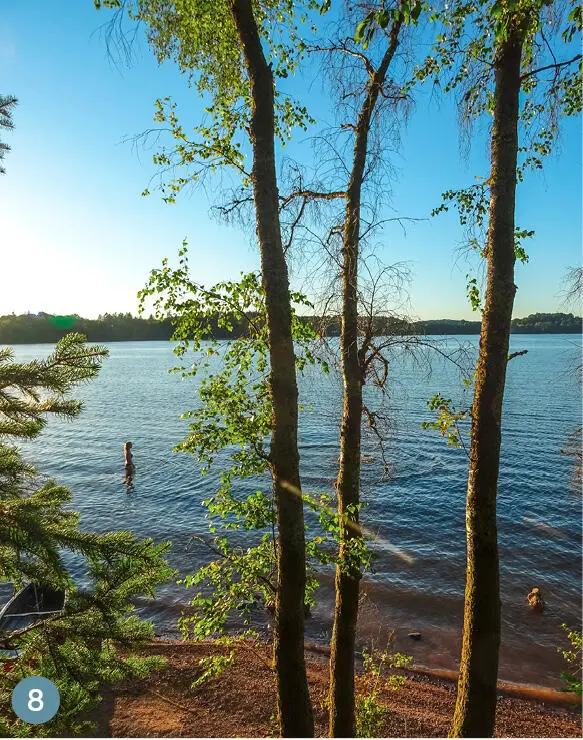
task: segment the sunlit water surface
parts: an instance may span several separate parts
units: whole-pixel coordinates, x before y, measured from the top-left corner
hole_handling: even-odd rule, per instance
[[[500,678],[555,687],[564,665],[555,648],[566,645],[560,625],[581,623],[581,494],[569,485],[574,459],[559,453],[580,420],[581,396],[573,369],[581,352],[580,338],[572,335],[513,335],[510,351],[528,349],[528,354],[510,361],[506,388],[498,508],[503,618]],[[436,431],[421,431],[421,422],[432,419],[425,400],[438,391],[462,404],[471,400],[455,367],[435,355],[430,376],[426,369],[396,354],[390,368],[390,392],[387,403],[392,429],[385,453],[392,472],[385,480],[374,438],[366,436],[362,450],[373,459],[362,466],[363,497],[367,503],[362,520],[377,536],[375,570],[364,579],[358,641],[384,644],[390,631],[395,630],[395,646],[413,655],[416,663],[455,670],[459,657],[463,602],[465,557],[464,504],[468,459],[463,450],[450,448]],[[172,542],[171,564],[184,574],[193,572],[210,557],[204,547],[191,542],[192,535],[207,536],[208,527],[201,501],[216,489],[215,476],[200,477],[195,459],[186,454],[172,452],[172,446],[184,437],[188,425],[178,417],[196,405],[196,381],[167,373],[177,362],[168,342],[110,343],[110,355],[96,381],[82,387],[77,395],[85,401],[84,413],[73,423],[52,419],[39,439],[23,445],[26,457],[45,474],[70,487],[84,528],[94,530],[131,529],[141,536]],[[337,373],[327,377],[311,369],[300,382],[300,397],[307,410],[301,413],[300,450],[304,490],[333,493],[338,454],[341,381]],[[176,635],[176,622],[189,597],[183,586],[168,585],[154,603],[139,605],[142,613],[154,621],[158,635]],[[324,572],[316,609],[306,623],[309,640],[329,640],[333,598],[333,576]],[[122,445],[132,439],[136,472],[133,491],[124,486]],[[525,596],[534,585],[541,587],[547,606],[542,615],[530,612]],[[45,356],[52,348],[47,345],[16,346],[17,361]],[[448,338],[449,349],[464,341],[476,354],[477,336]],[[240,485],[239,492],[257,490],[257,480]],[[422,641],[414,642],[406,636],[411,629],[422,633]],[[367,398],[374,405],[374,395],[366,385]],[[263,613],[257,622],[266,626]]]

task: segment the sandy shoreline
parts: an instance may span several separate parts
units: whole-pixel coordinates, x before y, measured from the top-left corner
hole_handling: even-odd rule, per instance
[[[240,650],[234,665],[218,678],[210,681],[194,692],[189,686],[199,673],[198,659],[223,649],[211,642],[189,643],[178,641],[156,640],[147,649],[148,653],[166,657],[166,665],[143,680],[125,681],[107,690],[103,701],[92,717],[98,724],[97,737],[264,737],[277,735],[273,717],[275,710],[275,694],[273,674],[270,668],[271,650],[270,645],[248,646]],[[451,676],[417,667],[407,673],[407,683],[398,692],[382,691],[381,700],[388,708],[382,737],[446,737],[455,702],[456,685]],[[499,690],[496,737],[581,737],[580,699],[550,689],[501,683]],[[327,695],[328,675],[328,649],[311,645],[306,650],[308,676],[314,711],[317,737],[327,736],[327,714],[324,704]]]
[[[572,693],[563,692],[551,687],[540,685],[501,680],[497,680],[498,692],[505,695],[521,698],[537,699],[542,701],[571,706],[581,706],[582,702],[581,698]],[[425,677],[429,680],[438,679],[453,683],[457,683],[458,675],[457,671],[441,668],[436,668],[420,664],[414,663],[410,669],[404,672],[408,674]],[[306,644],[307,653],[319,654],[330,658],[330,647],[314,644]],[[178,643],[181,641],[170,641]]]
[[[391,583],[363,578],[357,626],[357,649],[373,646],[384,649],[390,636],[394,650],[412,656],[414,663],[434,669],[458,670],[463,624],[463,593],[456,597],[446,596],[435,589],[429,592],[403,588]],[[565,632],[561,627],[562,621],[575,628],[580,624],[580,597],[576,613],[567,617],[559,608],[561,602],[549,591],[547,607],[542,614],[529,608],[524,592],[513,604],[503,603],[499,665],[499,678],[504,681],[560,689],[564,685],[559,675],[568,667],[558,649],[569,649],[569,643]],[[180,613],[191,613],[185,588],[174,587],[170,598],[161,598],[140,604],[140,614],[155,624],[156,637],[173,640],[181,637],[177,624]],[[327,646],[331,638],[335,600],[333,574],[320,575],[321,583],[317,593],[317,602],[305,624],[305,641]],[[271,636],[272,618],[260,608],[252,614],[251,626],[268,640]],[[234,614],[229,627],[234,632],[245,629],[245,625]],[[410,632],[421,632],[422,640],[414,641],[408,637]]]

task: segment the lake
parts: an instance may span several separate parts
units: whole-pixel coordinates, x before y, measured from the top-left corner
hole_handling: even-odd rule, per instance
[[[459,661],[465,568],[465,503],[467,456],[463,450],[448,447],[437,431],[422,431],[419,424],[432,418],[425,401],[437,391],[467,406],[472,400],[456,368],[435,353],[430,374],[425,363],[414,363],[398,350],[390,364],[390,389],[385,404],[390,420],[390,435],[385,451],[391,474],[385,479],[374,437],[365,436],[362,452],[370,456],[362,467],[363,523],[377,534],[374,570],[364,578],[358,644],[383,643],[394,629],[394,645],[425,666],[455,669]],[[574,458],[559,453],[581,418],[581,393],[573,369],[581,355],[581,339],[573,335],[512,335],[510,351],[529,350],[509,363],[505,402],[498,506],[503,620],[500,679],[550,686],[560,686],[559,674],[565,667],[555,648],[568,646],[560,624],[580,625],[581,601],[581,493],[570,484]],[[140,535],[174,542],[170,562],[182,573],[191,573],[210,558],[204,547],[192,544],[191,537],[209,533],[201,501],[214,491],[216,477],[201,477],[194,457],[170,449],[186,434],[187,424],[179,415],[196,406],[195,380],[167,374],[178,363],[168,342],[110,343],[110,356],[95,382],[81,387],[76,395],[85,401],[84,411],[74,423],[52,419],[39,439],[22,445],[25,455],[41,472],[70,487],[85,530],[131,529]],[[301,473],[304,490],[333,493],[338,453],[341,380],[336,370],[328,378],[312,368],[299,380],[301,401],[308,409],[300,414]],[[154,603],[139,606],[141,613],[154,621],[158,635],[176,636],[176,621],[189,596],[183,587],[169,584]],[[306,623],[308,640],[329,640],[333,603],[333,574],[324,572],[316,609]],[[136,473],[133,491],[124,486],[123,444],[132,439]],[[15,346],[18,362],[44,356],[53,348],[48,345]],[[542,615],[530,611],[525,597],[534,585],[541,587],[547,605]],[[478,336],[447,338],[448,348],[462,341],[475,356]],[[422,633],[422,641],[414,642],[406,636],[411,629]],[[246,482],[239,491],[256,490],[257,483]],[[374,401],[374,391],[366,385],[367,399]],[[258,615],[258,623],[265,625],[265,615]]]

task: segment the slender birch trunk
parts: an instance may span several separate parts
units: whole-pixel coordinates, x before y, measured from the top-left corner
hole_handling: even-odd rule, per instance
[[[231,0],[231,7],[241,43],[251,85],[252,107],[250,131],[253,151],[253,182],[257,233],[261,254],[263,286],[265,291],[271,367],[270,384],[273,406],[273,421],[270,454],[278,528],[278,576],[275,621],[275,638],[274,653],[277,679],[278,709],[281,731],[283,737],[311,737],[314,731],[312,709],[309,696],[304,654],[304,602],[306,579],[304,524],[297,441],[298,417],[298,395],[291,327],[291,310],[288,275],[282,244],[274,148],[275,128],[274,82],[271,68],[265,59],[252,6],[251,0]]]
[[[466,510],[467,561],[463,637],[457,700],[451,733],[452,737],[491,737],[494,731],[501,616],[496,511],[496,502],[500,455],[502,406],[508,356],[510,330],[515,289],[514,276],[515,252],[514,248],[516,171],[517,167],[519,103],[522,45],[522,36],[516,29],[510,28],[507,40],[501,42],[495,58],[495,105],[491,147],[490,205],[487,245],[487,286],[481,331],[475,390],[472,412],[470,455]]]
[[[344,391],[344,398],[340,445],[340,463],[337,481],[338,512],[341,520],[346,517],[340,545],[340,565],[336,568],[335,585],[336,595],[330,666],[330,715],[329,732],[332,737],[354,737],[356,732],[354,682],[354,662],[356,627],[358,611],[360,572],[359,564],[352,562],[350,556],[351,539],[361,536],[358,521],[361,443],[363,369],[359,358],[358,335],[358,272],[360,228],[361,194],[368,149],[368,140],[373,113],[391,61],[397,48],[402,21],[393,22],[386,52],[378,69],[371,75],[356,126],[352,169],[347,191],[343,238],[342,295],[342,325],[340,343]]]

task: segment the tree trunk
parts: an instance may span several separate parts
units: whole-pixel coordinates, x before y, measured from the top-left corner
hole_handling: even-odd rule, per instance
[[[368,148],[368,140],[373,112],[390,63],[397,47],[401,21],[392,24],[388,48],[378,69],[370,78],[365,99],[358,116],[351,174],[347,191],[343,238],[342,295],[342,325],[340,343],[344,390],[344,399],[340,446],[340,463],[337,481],[338,513],[341,520],[347,518],[342,530],[339,556],[341,565],[337,566],[335,580],[336,598],[330,662],[330,715],[329,732],[332,737],[356,737],[354,681],[354,659],[360,576],[360,565],[350,557],[351,540],[361,536],[358,521],[362,403],[363,370],[359,358],[358,335],[358,276],[361,194]]]
[[[514,282],[514,222],[518,136],[518,126],[522,38],[512,27],[507,40],[501,42],[495,60],[495,105],[491,147],[490,209],[487,248],[487,286],[481,333],[472,416],[470,454],[466,511],[467,559],[463,636],[457,699],[451,732],[452,737],[491,737],[494,731],[501,616],[500,611],[498,547],[497,540],[496,501],[501,439],[501,420],[513,303],[516,288]]]
[[[274,85],[272,71],[265,58],[250,0],[231,0],[231,8],[241,42],[251,86],[252,108],[250,128],[253,152],[253,180],[257,233],[261,254],[263,287],[265,292],[271,369],[270,384],[273,407],[272,435],[270,451],[274,499],[276,503],[278,531],[278,575],[274,637],[274,653],[277,679],[278,711],[282,737],[313,737],[313,716],[308,689],[304,653],[304,604],[306,576],[303,504],[301,494],[297,440],[298,416],[298,396],[291,326],[291,310],[288,275],[282,244],[279,216],[279,205],[275,163],[274,138],[275,134]]]

